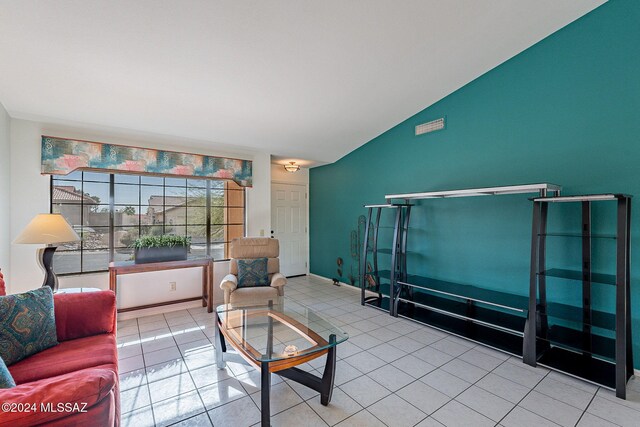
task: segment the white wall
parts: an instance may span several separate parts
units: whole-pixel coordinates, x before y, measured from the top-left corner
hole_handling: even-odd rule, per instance
[[[270,154],[265,153],[261,153],[254,156],[253,171],[253,188],[247,190],[247,236],[255,237],[264,236],[268,236],[271,225],[271,183]]]
[[[271,182],[306,185],[308,189],[309,179],[309,168],[302,168],[298,171],[294,173],[288,172],[284,169],[283,165],[279,164],[271,164]]]
[[[215,144],[198,141],[182,141],[178,144],[172,144],[178,138],[132,133],[128,134],[120,130],[72,127],[25,120],[12,119],[10,137],[10,158],[12,166],[10,184],[10,198],[0,197],[0,200],[10,200],[10,213],[11,237],[3,240],[12,241],[17,235],[37,213],[49,211],[49,177],[40,175],[40,153],[41,135],[47,135],[153,148],[202,153],[207,155],[224,156],[253,160],[253,176],[254,188],[247,192],[247,230],[250,235],[258,235],[256,231],[270,228],[270,155],[263,153],[229,151],[228,147],[217,149]],[[36,263],[36,245],[11,245],[11,260],[10,277],[8,283],[10,293],[17,293],[41,286],[43,275]],[[147,278],[141,277],[137,280],[126,281],[127,287],[139,286],[141,292],[134,292],[133,301],[127,301],[126,305],[144,305],[146,301],[138,301],[138,297],[143,299],[149,283],[167,284],[166,289],[158,291],[166,296],[165,300],[177,299],[174,292],[168,292],[168,281],[174,281],[182,283],[188,288],[185,292],[195,296],[200,295],[200,282],[193,283],[187,277],[190,273],[185,272],[185,277],[177,278],[171,274],[159,277]],[[77,276],[60,277],[60,287],[92,287],[108,289],[108,274],[102,273]],[[225,263],[215,263],[214,269],[216,278],[228,268]]]
[[[9,203],[10,199],[10,134],[10,119],[4,107],[0,103],[0,268],[8,278],[10,271],[10,250],[11,246],[10,219]]]

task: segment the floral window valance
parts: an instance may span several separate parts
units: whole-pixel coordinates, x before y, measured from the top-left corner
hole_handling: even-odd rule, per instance
[[[41,174],[47,174],[66,175],[78,169],[112,172],[163,175],[175,175],[179,176],[231,180],[244,187],[252,187],[252,161],[245,160],[159,150],[53,137],[49,136],[42,136],[41,167]]]

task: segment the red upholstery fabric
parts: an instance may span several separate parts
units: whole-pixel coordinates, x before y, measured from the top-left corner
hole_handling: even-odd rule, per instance
[[[115,294],[111,291],[59,294],[54,294],[54,304],[58,342],[104,333],[110,333],[116,331],[116,303]]]
[[[6,295],[6,287],[5,282],[3,278],[3,274],[0,270],[0,296],[2,296]]]
[[[98,425],[102,426],[113,425],[113,414],[105,419],[111,423],[98,422],[102,419],[94,416],[93,409],[94,405],[106,399],[108,403],[113,401],[118,379],[116,373],[109,369],[89,369],[21,385],[2,391],[2,403],[12,403],[37,404],[35,411],[4,412],[0,418],[0,426],[22,426],[49,423],[54,420],[62,418],[69,418],[70,412],[64,410],[60,411],[52,411],[42,410],[41,404],[51,404],[55,409],[59,403],[68,404],[73,408],[74,404],[78,404],[78,409],[92,410],[92,425]],[[96,409],[103,413],[105,409],[103,405],[98,405]],[[63,425],[73,425],[64,422]],[[88,412],[81,415],[90,415]]]
[[[11,373],[17,385],[50,377],[69,373],[83,369],[97,367],[102,367],[112,369],[117,373],[117,346],[115,334],[101,334],[93,336],[62,342],[58,345],[17,362],[9,367]]]
[[[87,403],[87,412],[31,412],[4,413],[0,415],[0,426],[44,425],[49,426],[85,426],[118,427],[120,423],[120,409],[116,329],[116,315],[115,294],[110,291],[54,295],[54,305],[58,338],[60,344],[9,366],[9,370],[18,385],[12,389],[0,389],[0,402],[8,402],[65,404],[79,402]]]
[[[117,426],[120,420],[116,420],[116,413],[120,413],[119,409],[116,411],[113,410],[114,406],[118,406],[118,391],[114,388],[109,395],[92,407],[91,410],[85,413],[76,413],[54,421],[46,423],[46,427],[75,427],[100,426]],[[96,420],[102,420],[97,424]]]

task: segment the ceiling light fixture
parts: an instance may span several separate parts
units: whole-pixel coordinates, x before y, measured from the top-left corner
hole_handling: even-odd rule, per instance
[[[291,161],[293,162],[289,162],[289,164],[285,164],[284,166],[285,170],[289,172],[294,173],[300,170],[300,166],[295,164],[295,162]]]

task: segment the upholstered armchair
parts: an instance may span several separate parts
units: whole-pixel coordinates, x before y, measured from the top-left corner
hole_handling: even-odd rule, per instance
[[[284,296],[284,287],[287,282],[286,277],[280,273],[279,257],[279,243],[277,239],[269,238],[257,238],[249,237],[233,239],[230,244],[230,273],[222,279],[220,287],[224,292],[224,303],[238,306],[267,304],[269,300],[275,300],[280,296]],[[267,258],[268,283],[264,286],[253,286],[243,287],[238,280],[239,265],[238,260],[255,260],[261,258]]]

